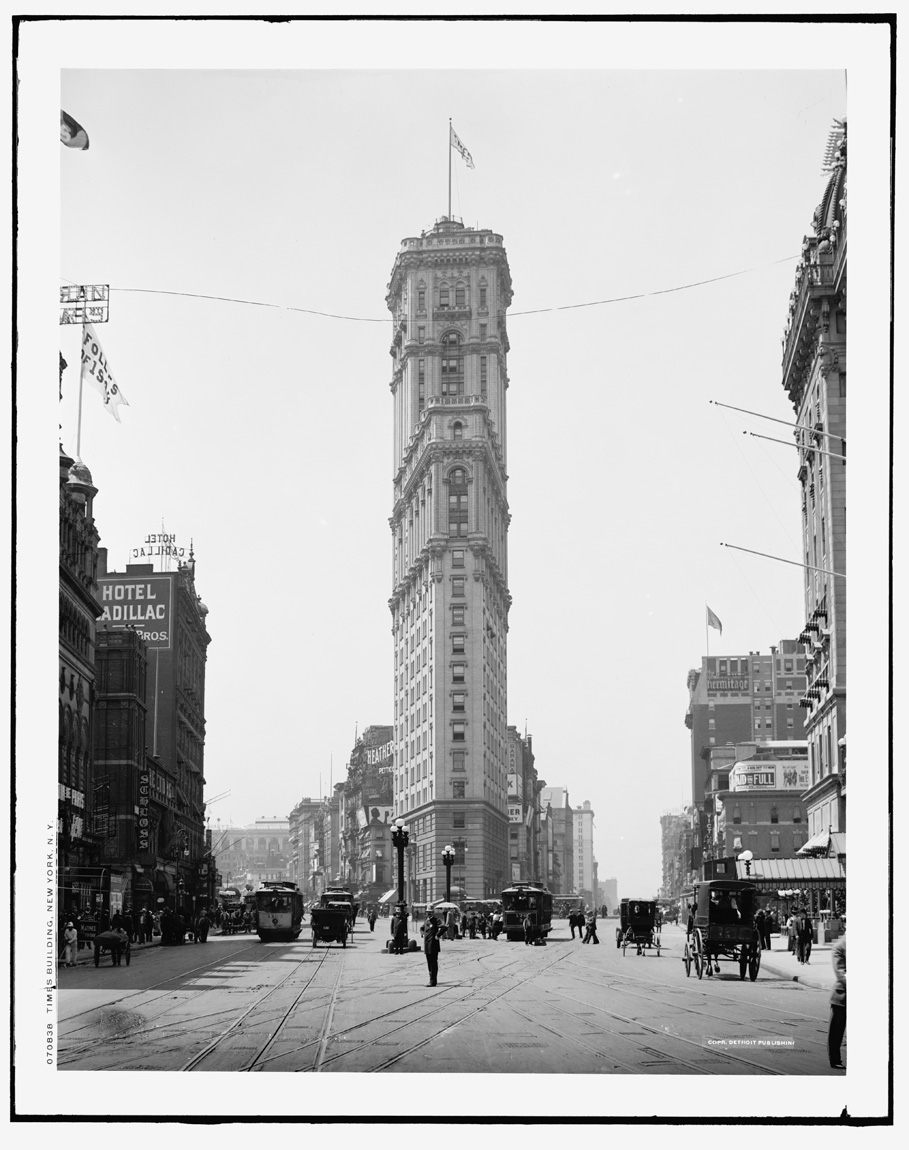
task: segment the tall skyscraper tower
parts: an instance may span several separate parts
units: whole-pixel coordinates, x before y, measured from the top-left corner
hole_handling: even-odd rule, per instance
[[[505,315],[513,294],[502,236],[443,216],[429,231],[403,241],[392,271],[386,303],[393,315],[394,503],[392,516],[393,588],[390,603],[394,644],[394,815],[406,820],[410,833],[410,875],[415,901],[427,901],[445,894],[442,846],[454,845],[453,888],[474,899],[497,895],[507,880],[506,655],[507,616],[511,600],[507,585],[506,356],[508,349]]]

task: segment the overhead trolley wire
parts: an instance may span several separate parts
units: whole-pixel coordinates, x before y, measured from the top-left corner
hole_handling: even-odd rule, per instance
[[[509,318],[606,305],[684,291],[748,274],[797,259],[797,254],[769,263],[682,285],[623,296],[572,304],[509,312],[506,316],[493,316],[489,318]],[[271,308],[354,322],[383,323],[393,322],[391,317],[363,317],[331,313],[315,309],[201,293],[194,293],[163,289],[152,289],[111,286],[110,291],[163,295],[237,303],[242,305]],[[66,280],[70,284],[76,281]]]

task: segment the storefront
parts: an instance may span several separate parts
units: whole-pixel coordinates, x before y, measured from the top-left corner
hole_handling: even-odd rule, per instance
[[[816,925],[840,918],[846,911],[846,877],[844,864],[837,858],[797,858],[793,859],[756,859],[746,862],[735,860],[734,877],[753,883],[764,897],[765,907],[776,914],[782,924],[791,911],[797,907],[807,907],[810,916]]]

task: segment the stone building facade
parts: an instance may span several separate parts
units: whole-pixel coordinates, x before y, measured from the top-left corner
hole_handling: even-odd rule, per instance
[[[811,835],[845,831],[846,633],[846,553],[846,477],[845,454],[846,414],[847,146],[846,121],[833,123],[824,163],[829,176],[823,199],[813,216],[813,235],[804,238],[783,339],[782,381],[796,416],[803,541],[805,624],[799,639],[804,646],[808,678],[801,702],[807,714],[805,728],[811,781],[805,796]]]
[[[59,594],[58,799],[57,830],[58,903],[61,911],[76,910],[83,912],[101,908],[103,867],[99,857],[101,843],[94,830],[92,727],[95,690],[95,621],[99,611],[94,596],[99,558],[99,536],[93,516],[93,502],[97,491],[88,468],[67,455],[59,448]],[[60,357],[61,378],[66,362]]]
[[[415,887],[426,902],[445,890],[441,848],[456,837],[464,844],[463,877],[470,898],[493,897],[508,874],[508,824],[506,801],[507,628],[510,603],[507,563],[506,389],[508,340],[505,317],[513,292],[502,236],[443,217],[428,231],[403,241],[392,271],[386,302],[393,317],[394,500],[391,517],[393,583],[390,604],[394,649],[394,814],[405,819],[414,848]]]

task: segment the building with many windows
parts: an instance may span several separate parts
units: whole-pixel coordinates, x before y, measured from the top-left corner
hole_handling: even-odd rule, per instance
[[[194,553],[175,570],[155,571],[153,563],[127,565],[123,572],[107,571],[107,549],[101,549],[98,578],[99,633],[133,633],[142,641],[144,669],[144,743],[139,745],[135,727],[139,713],[129,701],[129,692],[119,698],[112,679],[96,744],[108,764],[133,762],[147,753],[145,768],[150,778],[140,780],[137,795],[145,799],[144,785],[151,787],[154,777],[173,795],[157,809],[150,807],[148,835],[135,861],[144,868],[152,867],[155,900],[162,897],[169,906],[191,907],[208,889],[201,879],[208,858],[204,806],[205,674],[209,636],[206,623],[208,609],[196,592]],[[108,657],[112,669],[132,657],[125,648],[110,645]],[[149,894],[144,881],[135,888]]]
[[[573,864],[575,889],[589,907],[596,902],[597,880],[597,866],[593,845],[594,813],[588,799],[580,806],[575,806],[572,813],[573,823],[573,841],[574,859]]]
[[[707,810],[705,805],[711,756],[714,749],[750,741],[798,740],[804,737],[804,709],[798,704],[806,685],[806,657],[795,640],[782,640],[777,648],[772,646],[768,655],[750,651],[746,656],[702,657],[701,668],[688,671],[689,704],[684,722],[691,732],[691,772],[694,831],[691,870],[698,872],[703,860],[704,843],[707,839]]]
[[[547,877],[549,888],[554,894],[577,894],[574,863],[574,819],[567,788],[561,787],[543,787],[540,793],[540,802],[545,809],[551,832],[550,872]]]
[[[803,539],[805,624],[798,640],[803,646],[808,681],[800,702],[805,710],[810,780],[804,797],[814,849],[825,854],[830,833],[845,832],[846,663],[846,486],[845,447],[846,421],[847,137],[845,120],[833,124],[824,161],[829,177],[823,199],[813,216],[813,235],[804,238],[783,341],[783,384],[795,412],[800,463],[801,515]]]
[[[443,216],[430,230],[404,240],[394,263],[386,300],[393,317],[394,503],[391,516],[393,583],[390,604],[394,650],[394,815],[405,819],[413,848],[412,888],[418,901],[429,901],[445,889],[441,847],[452,841],[461,860],[455,867],[470,898],[493,897],[509,874],[506,757],[508,587],[507,548],[506,398],[508,341],[505,318],[513,293],[502,236]]]
[[[68,456],[59,448],[59,681],[57,857],[58,869],[58,904],[62,910],[85,911],[101,907],[103,867],[99,858],[101,841],[94,832],[93,799],[94,775],[92,750],[95,683],[95,619],[100,612],[94,597],[99,558],[99,536],[93,516],[93,500],[97,492],[87,467]],[[61,382],[66,362],[60,357]]]
[[[509,831],[509,872],[507,878],[509,882],[539,879],[545,880],[546,874],[542,861],[540,793],[546,783],[538,778],[531,735],[521,736],[513,725],[507,728],[507,748],[508,766],[507,779]]]

